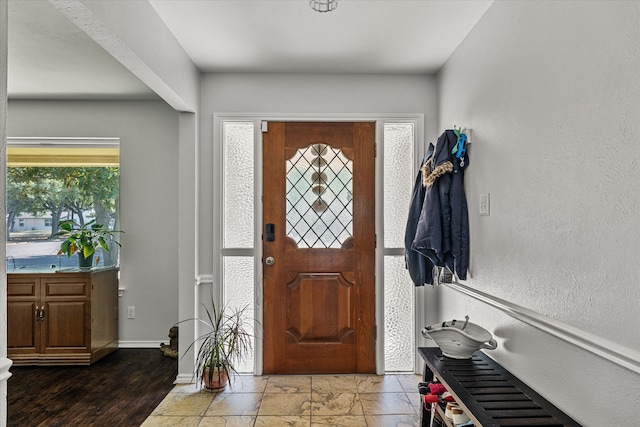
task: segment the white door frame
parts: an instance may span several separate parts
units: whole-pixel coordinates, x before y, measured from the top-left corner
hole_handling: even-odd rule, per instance
[[[254,241],[254,249],[239,250],[241,255],[254,256],[255,289],[254,294],[255,301],[256,325],[261,324],[263,316],[263,302],[262,287],[257,285],[262,283],[262,204],[261,200],[262,186],[262,135],[261,126],[263,122],[276,121],[282,122],[293,121],[338,122],[376,121],[376,138],[377,152],[375,172],[376,216],[376,279],[375,283],[376,299],[376,323],[377,331],[376,354],[376,370],[378,375],[384,374],[384,302],[383,263],[384,259],[383,188],[384,169],[383,160],[383,123],[388,122],[406,122],[415,124],[414,145],[414,159],[421,158],[425,150],[424,135],[424,114],[367,113],[363,114],[289,114],[259,113],[215,113],[213,117],[213,166],[216,171],[213,178],[218,183],[214,185],[214,206],[222,206],[221,200],[215,200],[216,196],[222,197],[223,173],[222,144],[223,130],[221,124],[226,121],[254,122],[255,135],[254,158],[254,216],[255,220]],[[263,375],[263,351],[261,329],[256,326],[255,358],[254,375]],[[221,251],[221,240],[213,249],[213,276],[219,279],[218,283],[222,283],[222,271],[220,267]],[[424,318],[423,304],[416,304],[416,322]],[[218,235],[222,236],[222,221],[218,224],[213,224],[213,229],[218,231]],[[416,343],[420,328],[416,327]],[[415,161],[414,174],[417,173],[417,161]],[[418,371],[418,359],[414,370]]]

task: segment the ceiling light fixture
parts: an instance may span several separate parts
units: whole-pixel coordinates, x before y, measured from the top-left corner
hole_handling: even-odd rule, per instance
[[[338,4],[338,0],[310,0],[309,3],[311,8],[316,11],[321,12],[328,12],[333,10],[337,8]]]

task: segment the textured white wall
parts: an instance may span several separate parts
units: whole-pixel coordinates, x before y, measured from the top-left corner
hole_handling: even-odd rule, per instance
[[[125,232],[121,237],[121,286],[127,289],[120,299],[120,340],[131,346],[141,347],[149,344],[155,347],[159,341],[168,341],[168,329],[178,321],[178,124],[178,113],[161,101],[38,101],[10,100],[9,107],[8,134],[13,137],[21,136],[60,137],[120,137],[121,161],[120,211],[121,227]],[[126,319],[127,306],[136,306],[136,320]]]
[[[194,317],[194,281],[196,273],[197,209],[197,156],[200,98],[200,72],[159,17],[154,8],[146,1],[124,2],[76,0],[50,0],[61,12],[177,111],[183,111],[178,122],[170,119],[160,125],[152,124],[153,129],[163,132],[158,142],[142,137],[144,143],[136,146],[143,152],[132,154],[133,159],[157,149],[162,152],[161,159],[155,159],[156,154],[140,161],[143,168],[133,171],[136,175],[131,183],[142,184],[130,193],[136,196],[131,214],[153,212],[161,205],[170,207],[162,210],[157,222],[152,222],[156,234],[165,236],[158,241],[157,235],[148,241],[152,259],[141,259],[142,268],[131,274],[131,283],[145,283],[140,290],[132,294],[128,291],[121,300],[121,309],[134,304],[138,310],[136,322],[128,320],[123,325],[121,339],[127,341],[129,346],[143,346],[147,340],[167,340],[167,323]],[[185,323],[181,328],[181,352],[192,340],[193,330]],[[180,372],[191,371],[192,362],[188,357],[179,361]],[[148,276],[147,268],[157,263],[161,266]],[[147,285],[157,280],[160,285],[156,289]],[[153,198],[147,210],[143,201]],[[135,112],[124,123],[135,120]],[[153,172],[145,176],[145,166]],[[148,181],[156,180],[160,185],[156,186]],[[144,123],[139,123],[139,129],[144,129]],[[140,319],[141,304],[144,318]],[[180,306],[177,300],[179,286]]]
[[[470,209],[472,277],[466,284],[474,288],[611,341],[637,355],[640,350],[640,309],[640,143],[640,2],[513,2],[495,2],[438,74],[438,123],[440,131],[455,124],[473,128],[472,162],[465,178]],[[587,426],[621,426],[640,418],[640,375],[514,320],[488,306],[448,289],[441,289],[443,318],[469,316],[472,320],[495,332],[501,346],[491,355]],[[491,216],[478,216],[478,197],[490,192]]]
[[[217,211],[213,207],[213,183],[217,176],[211,166],[213,158],[213,113],[273,113],[292,114],[307,113],[311,114],[360,113],[423,113],[425,118],[425,137],[430,140],[436,136],[435,79],[429,76],[393,75],[334,75],[286,74],[205,74],[202,81],[201,127],[199,212],[200,242],[199,274],[212,274],[213,264],[213,225]]]

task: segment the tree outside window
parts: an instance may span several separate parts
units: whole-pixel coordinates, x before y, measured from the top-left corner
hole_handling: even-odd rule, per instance
[[[75,254],[70,260],[64,255],[57,255],[62,240],[54,235],[59,231],[58,224],[61,220],[71,219],[82,225],[92,219],[110,229],[119,229],[119,166],[114,166],[112,161],[108,166],[73,166],[63,162],[61,166],[57,166],[54,161],[47,161],[47,166],[32,166],[26,165],[12,166],[10,153],[7,171],[7,209],[6,213],[7,247],[7,271],[75,268],[78,264]],[[114,244],[110,252],[98,250],[95,258],[99,267],[117,265],[118,255],[118,247]]]

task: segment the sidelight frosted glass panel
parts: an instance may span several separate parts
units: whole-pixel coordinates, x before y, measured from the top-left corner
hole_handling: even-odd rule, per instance
[[[254,318],[254,283],[255,279],[254,270],[254,257],[247,257],[237,256],[231,257],[223,256],[224,298],[224,302],[230,309],[247,307],[245,312],[247,317],[246,318],[251,333],[253,334]],[[253,372],[254,362],[254,355],[253,350],[236,368],[238,372]],[[255,349],[255,339],[252,345]]]
[[[253,248],[254,242],[254,124],[250,122],[223,122],[224,166],[223,201],[224,205],[223,248]]]
[[[384,233],[384,248],[397,248],[404,247],[404,237],[410,200],[415,176],[413,176],[414,129],[413,123],[385,123],[384,128],[384,222],[385,226]]]
[[[390,372],[413,371],[414,367],[415,340],[414,333],[414,287],[406,270],[403,256],[384,256],[384,317],[385,339],[385,371]]]

